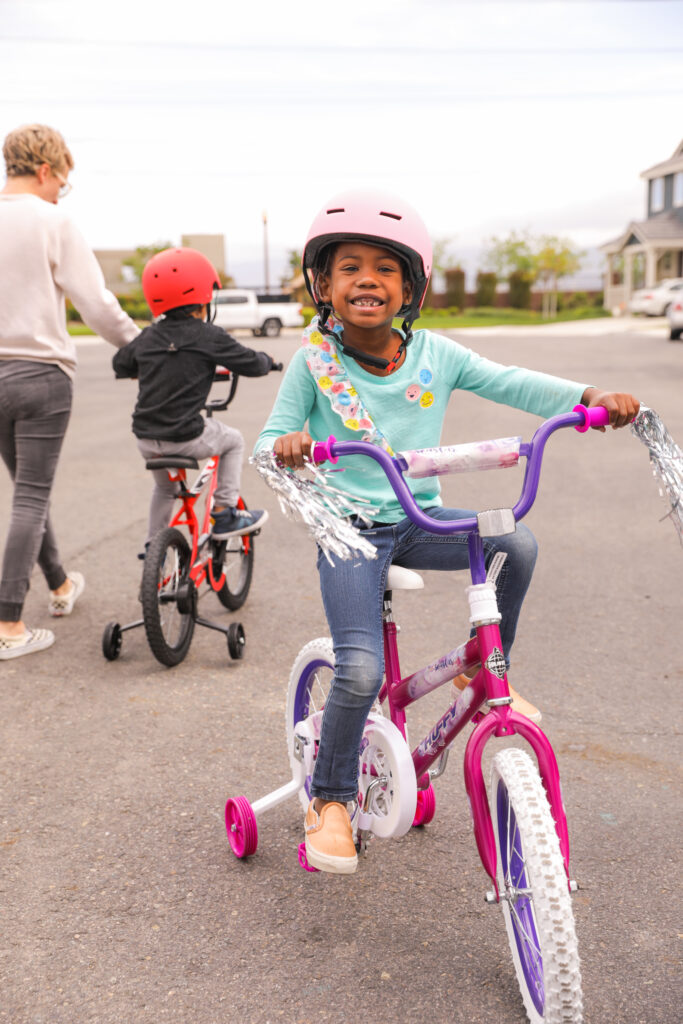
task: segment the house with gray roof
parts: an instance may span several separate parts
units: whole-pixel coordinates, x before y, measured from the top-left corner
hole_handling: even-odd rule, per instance
[[[646,181],[646,219],[631,222],[619,237],[599,247],[607,256],[607,268],[604,291],[606,308],[623,312],[632,294],[637,288],[650,287],[667,278],[683,277],[683,140],[670,158],[643,171],[640,177]]]

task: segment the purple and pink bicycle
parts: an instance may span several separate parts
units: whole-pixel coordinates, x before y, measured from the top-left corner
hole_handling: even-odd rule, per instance
[[[536,498],[545,445],[553,432],[570,426],[582,431],[608,423],[607,409],[579,407],[543,422],[528,444],[516,438],[400,453],[394,457],[366,442],[317,443],[312,454],[316,463],[361,454],[375,459],[384,470],[406,515],[426,531],[441,535],[459,533],[467,536],[472,584],[467,591],[474,636],[424,668],[404,678],[401,674],[392,601],[393,590],[422,588],[424,582],[417,572],[391,565],[383,605],[385,680],[366,725],[359,753],[359,795],[351,818],[358,851],[365,851],[369,838],[399,836],[432,820],[436,809],[432,782],[444,772],[453,739],[472,721],[474,725],[464,751],[464,773],[478,853],[493,886],[484,899],[501,906],[514,966],[528,1018],[535,1024],[579,1024],[583,1019],[579,955],[570,895],[577,887],[569,875],[569,838],[556,758],[550,742],[538,725],[512,710],[501,640],[495,582],[502,563],[497,556],[486,570],[482,538],[513,532]],[[290,782],[252,804],[243,796],[228,799],[225,810],[226,831],[232,850],[239,859],[254,854],[258,843],[257,816],[295,794],[307,809],[325,702],[334,674],[334,655],[329,638],[309,642],[299,653],[291,670],[286,701],[286,740],[292,775]],[[482,511],[472,518],[450,521],[431,520],[416,504],[405,478],[516,465],[521,457],[527,459],[522,491],[515,507]],[[412,751],[407,742],[406,708],[463,672],[474,677]],[[482,767],[483,748],[492,737],[524,739],[536,758],[517,746],[500,749],[493,758],[488,790]],[[304,847],[301,843],[298,860],[308,871]]]

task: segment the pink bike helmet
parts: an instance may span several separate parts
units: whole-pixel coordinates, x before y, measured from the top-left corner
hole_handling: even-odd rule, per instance
[[[207,305],[211,303],[214,288],[220,288],[219,276],[209,259],[197,250],[185,247],[165,250],[153,256],[146,265],[142,274],[142,287],[146,302],[156,316],[171,309],[188,305]]]
[[[380,246],[394,252],[407,264],[413,287],[412,301],[401,309],[400,315],[404,316],[407,329],[418,316],[424,299],[432,267],[432,245],[425,226],[415,210],[402,200],[387,193],[355,190],[337,194],[324,206],[313,221],[305,243],[302,261],[306,285],[320,314],[323,307],[316,290],[317,274],[323,269],[324,251],[330,244],[356,239]]]

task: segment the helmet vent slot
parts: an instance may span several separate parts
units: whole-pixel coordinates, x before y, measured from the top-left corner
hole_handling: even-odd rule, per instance
[[[382,216],[399,221],[402,220],[402,216],[398,214],[391,213],[384,211],[380,211],[380,216]]]
[[[346,212],[344,208],[332,208],[334,209],[330,209],[326,210],[327,214],[333,214],[342,213]]]

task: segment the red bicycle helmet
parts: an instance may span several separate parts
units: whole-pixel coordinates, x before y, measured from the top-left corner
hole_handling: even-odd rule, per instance
[[[336,195],[322,209],[314,219],[305,242],[302,261],[306,285],[319,312],[322,306],[316,291],[317,274],[322,268],[321,256],[329,244],[356,239],[380,246],[394,252],[407,263],[413,288],[412,300],[399,313],[406,318],[407,329],[418,316],[424,300],[432,267],[432,245],[424,224],[414,209],[401,199],[382,192],[353,190]]]
[[[158,315],[174,308],[189,305],[205,305],[211,302],[214,288],[220,288],[219,276],[209,259],[200,252],[191,248],[175,248],[165,250],[153,256],[144,267],[141,283],[146,302],[154,314]]]

